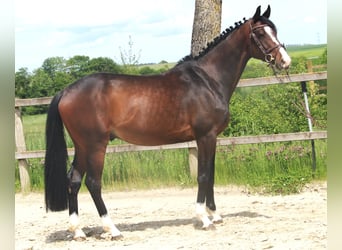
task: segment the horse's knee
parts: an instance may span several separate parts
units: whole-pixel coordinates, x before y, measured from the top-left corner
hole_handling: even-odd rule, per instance
[[[198,184],[207,184],[209,181],[209,176],[206,174],[199,174],[197,178]]]

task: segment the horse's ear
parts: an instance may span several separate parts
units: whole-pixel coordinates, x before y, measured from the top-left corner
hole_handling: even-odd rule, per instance
[[[261,6],[257,6],[259,7],[257,8],[255,13],[253,17],[254,22],[256,22],[260,17],[261,10]]]
[[[268,18],[270,17],[271,11],[270,5],[268,5],[268,7],[266,11],[262,14],[263,17]]]

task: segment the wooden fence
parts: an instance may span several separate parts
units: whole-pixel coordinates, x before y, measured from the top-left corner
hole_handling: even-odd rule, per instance
[[[23,99],[15,99],[15,134],[16,148],[15,159],[18,160],[21,189],[24,193],[30,190],[30,180],[28,168],[27,159],[34,158],[44,158],[45,154],[45,150],[30,151],[26,151],[26,146],[24,137],[23,128],[20,111],[21,106],[48,105],[50,102],[52,97],[43,97],[45,98]],[[308,140],[323,139],[327,138],[327,131],[318,131],[316,132],[310,132],[292,133],[268,135],[235,137],[227,138],[218,138],[217,142],[217,146],[259,143],[272,142],[277,142],[303,140]],[[113,153],[137,151],[174,149],[187,148],[189,149],[189,165],[191,174],[196,176],[197,166],[197,155],[196,142],[194,141],[167,145],[155,146],[142,146],[130,144],[111,146],[107,146],[107,153]],[[301,74],[297,74],[285,76],[255,78],[251,79],[241,79],[238,84],[238,87],[242,87],[261,86],[273,84],[297,82],[303,82],[327,79],[327,71],[321,72]],[[74,155],[74,149],[69,147],[68,151],[69,155]]]

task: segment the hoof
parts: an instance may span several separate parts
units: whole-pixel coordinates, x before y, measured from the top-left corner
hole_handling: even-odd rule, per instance
[[[78,242],[81,242],[86,240],[86,237],[84,236],[74,236],[73,239],[74,240]]]
[[[86,236],[82,230],[80,229],[76,229],[74,233],[73,239],[76,241],[82,241],[86,240]]]
[[[113,235],[112,234],[108,232],[105,232],[101,234],[98,238],[98,239],[105,240],[110,240],[114,241],[115,240],[119,240],[123,238],[123,237],[121,234],[117,234]]]
[[[216,230],[216,228],[214,224],[210,224],[206,226],[203,226],[202,228],[203,230],[208,231]]]

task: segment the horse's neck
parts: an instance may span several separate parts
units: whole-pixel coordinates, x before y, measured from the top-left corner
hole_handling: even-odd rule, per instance
[[[240,28],[230,35],[223,41],[216,46],[216,47],[209,51],[206,55],[199,59],[198,64],[207,74],[217,82],[223,86],[225,93],[223,93],[226,97],[228,102],[236,86],[247,63],[250,58],[249,43],[249,32],[244,29],[249,28],[247,24],[243,24]]]

